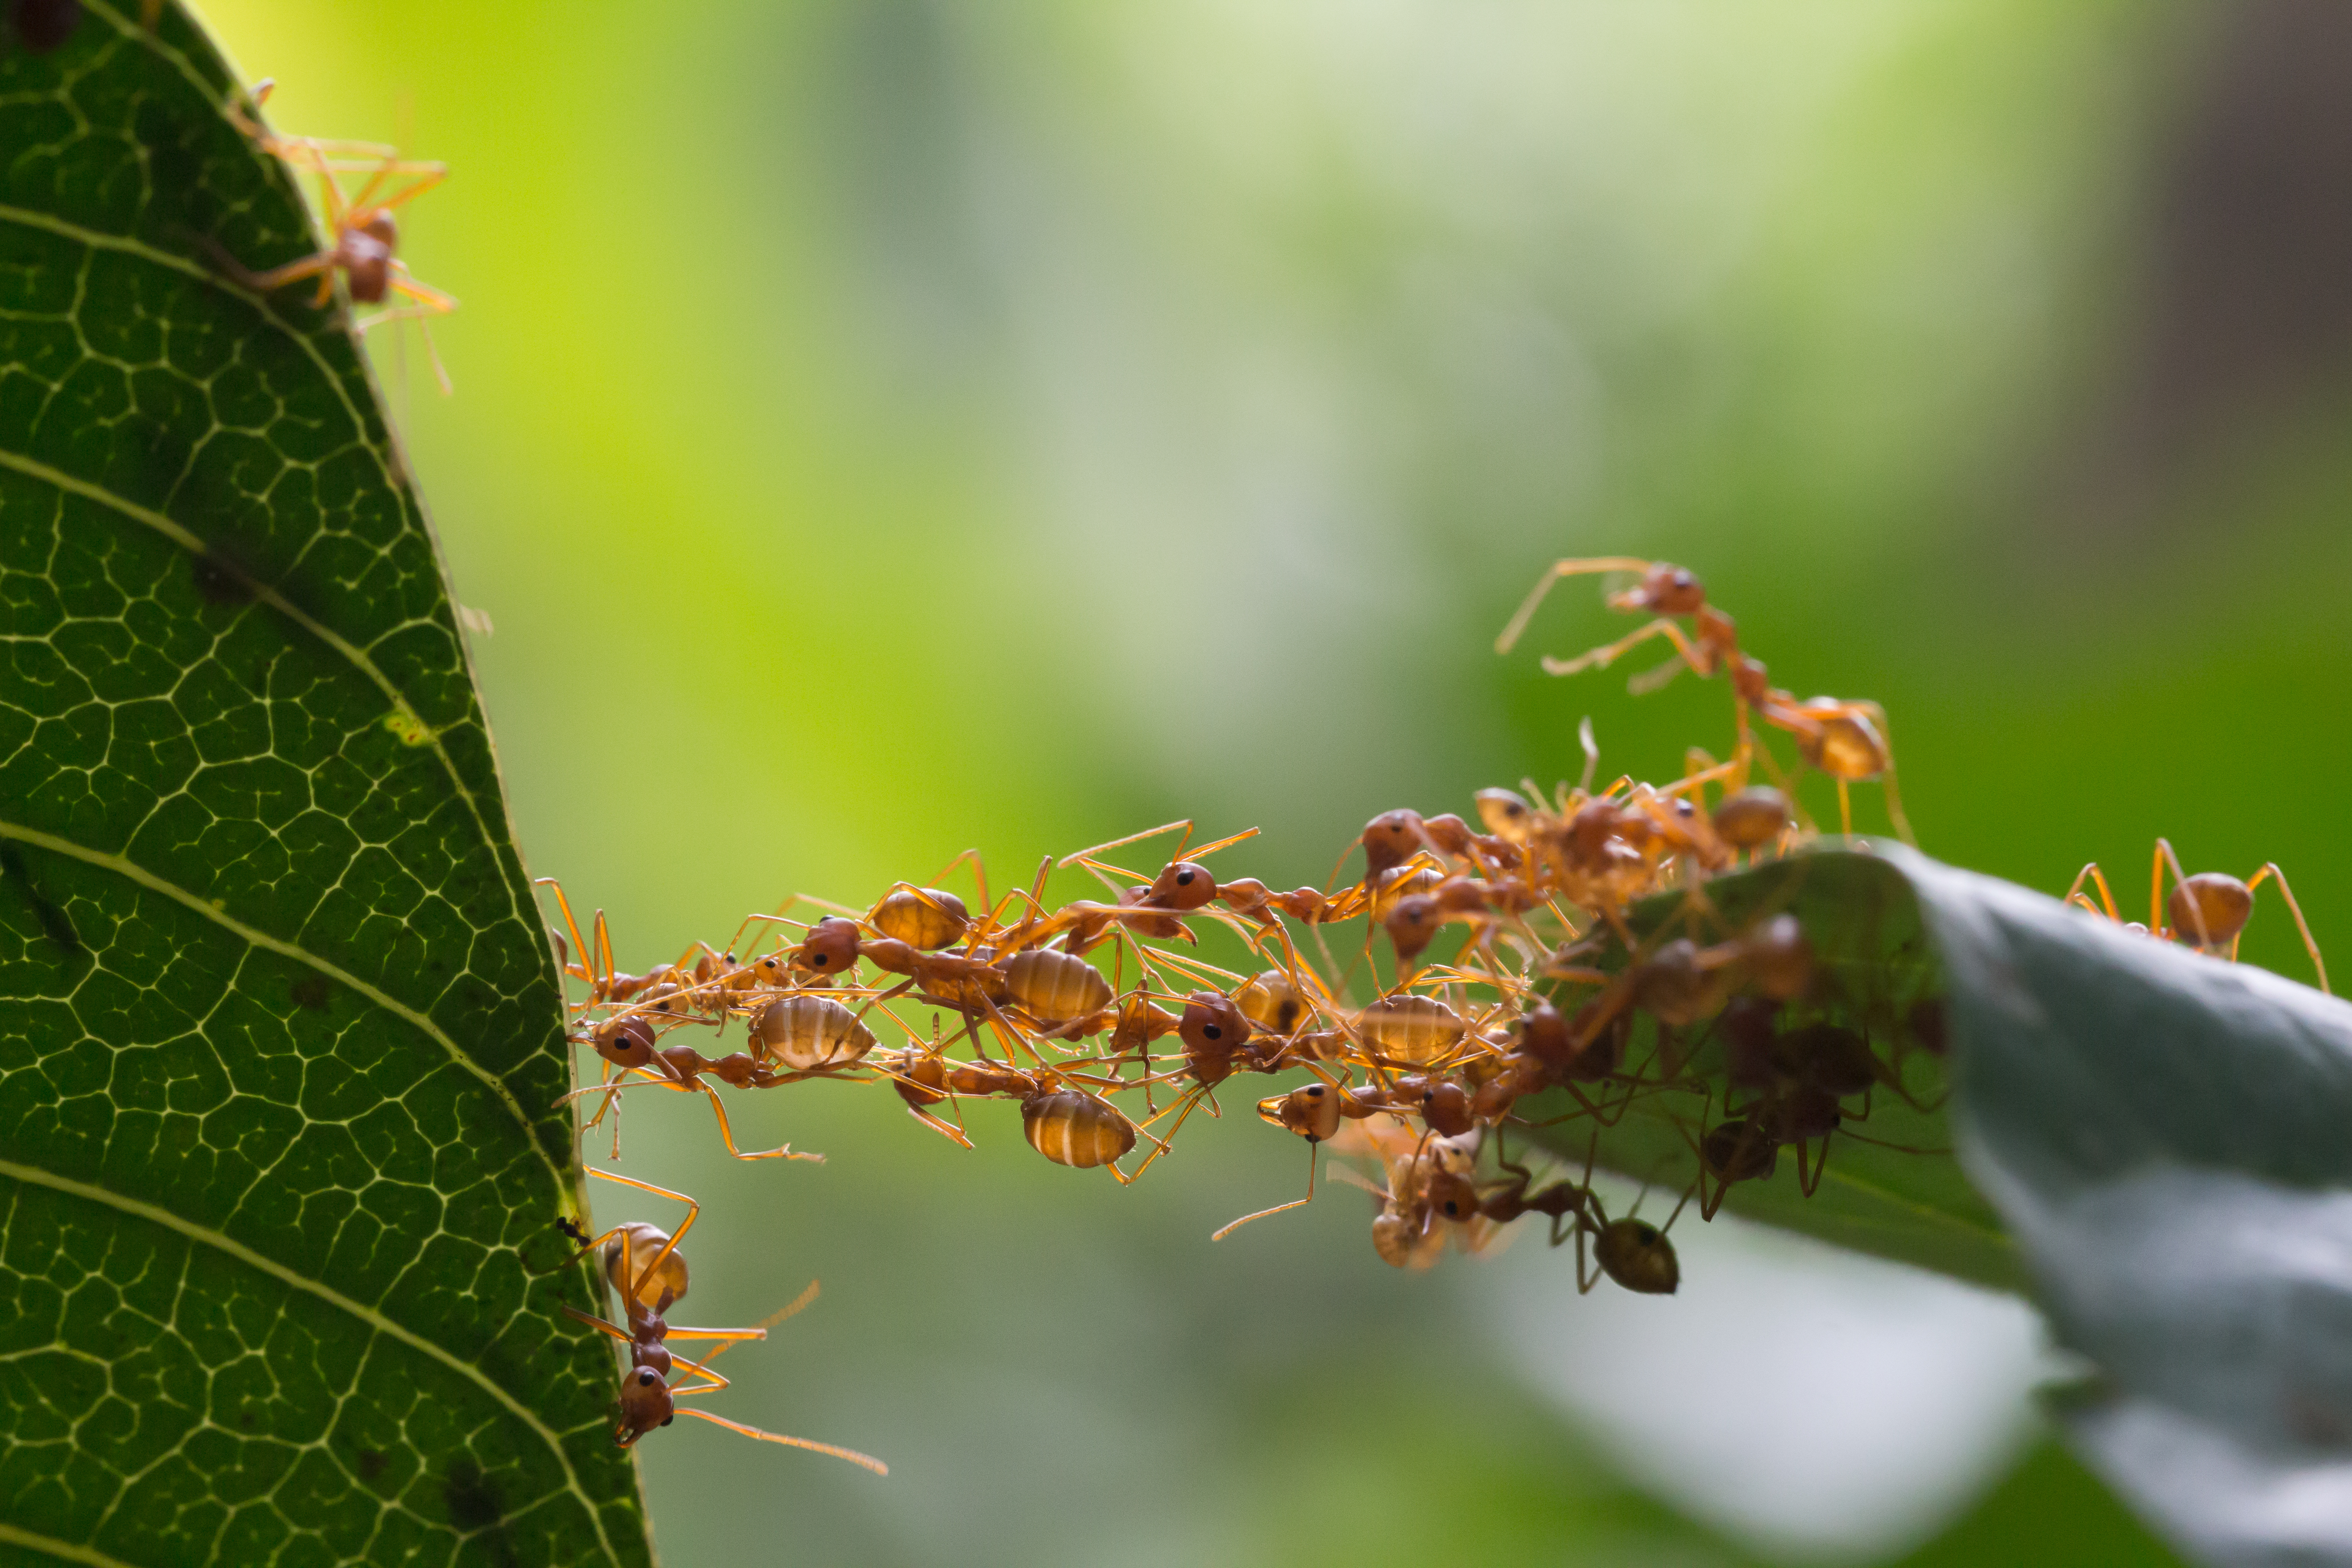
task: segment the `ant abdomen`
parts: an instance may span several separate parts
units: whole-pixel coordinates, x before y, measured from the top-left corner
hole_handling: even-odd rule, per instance
[[[1759,784],[1727,797],[1715,808],[1710,820],[1717,835],[1730,847],[1749,853],[1776,842],[1791,824],[1787,796],[1778,789]]]
[[[919,950],[941,949],[963,938],[971,922],[961,898],[940,889],[902,888],[887,895],[876,905],[869,918],[871,924],[885,936],[906,942]]]
[[[1363,1009],[1354,1020],[1356,1031],[1377,1055],[1395,1062],[1415,1066],[1431,1062],[1458,1043],[1467,1031],[1467,1024],[1455,1011],[1435,997],[1409,994],[1386,998]]]
[[[2167,919],[2176,938],[2210,951],[2224,949],[2241,934],[2252,912],[2252,893],[2245,882],[2224,873],[2208,872],[2193,875],[2176,884],[2166,901]]]
[[[1594,1243],[1596,1259],[1611,1279],[1629,1290],[1651,1294],[1672,1294],[1679,1288],[1679,1265],[1672,1244],[1657,1228],[1636,1219],[1621,1219],[1601,1226]]]
[[[1114,997],[1109,983],[1095,966],[1067,952],[1034,949],[1016,953],[1003,965],[1003,994],[1030,1018],[1049,1026],[1068,1023],[1103,1011]]]
[[[1307,1004],[1283,971],[1270,969],[1258,973],[1236,990],[1233,1000],[1251,1024],[1270,1034],[1286,1036],[1297,1029],[1309,1015]]]
[[[797,1071],[846,1066],[862,1058],[877,1043],[875,1035],[844,1005],[828,997],[797,994],[779,997],[764,1005],[751,1021],[751,1033],[755,1051],[761,1058]]]
[[[1023,1102],[1024,1134],[1034,1148],[1054,1163],[1087,1170],[1116,1161],[1133,1149],[1137,1135],[1132,1123],[1111,1105],[1081,1093],[1067,1089],[1034,1095]]]

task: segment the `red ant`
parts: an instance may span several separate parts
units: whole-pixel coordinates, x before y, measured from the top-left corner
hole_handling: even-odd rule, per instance
[[[265,294],[312,276],[320,279],[313,302],[323,309],[332,296],[334,275],[342,272],[354,304],[382,304],[395,293],[413,302],[377,313],[359,323],[361,331],[383,322],[415,319],[420,323],[441,391],[451,392],[451,383],[431,342],[427,317],[455,311],[459,302],[450,295],[415,281],[394,254],[398,238],[394,211],[447,178],[446,164],[401,159],[398,149],[375,143],[278,135],[249,116],[232,100],[226,107],[230,119],[265,151],[317,175],[332,244],[315,255],[256,273],[215,246],[215,257],[237,282]],[[346,198],[337,175],[363,173],[370,176],[355,196]],[[251,107],[258,112],[276,85],[266,79],[251,90]],[[378,195],[388,181],[406,177],[411,182],[389,195]]]
[[[688,1270],[677,1244],[698,1216],[699,1204],[688,1195],[625,1176],[592,1170],[588,1174],[687,1204],[688,1214],[673,1235],[639,1223],[623,1224],[586,1241],[566,1264],[603,1247],[605,1277],[621,1298],[626,1328],[566,1305],[562,1310],[569,1316],[622,1342],[630,1356],[619,1393],[614,1443],[625,1448],[684,1413],[760,1440],[832,1455],[887,1477],[887,1465],[868,1456],[835,1446],[763,1430],[676,1403],[680,1399],[722,1390],[730,1384],[708,1363],[735,1343],[765,1339],[769,1328],[794,1314],[815,1298],[815,1286],[762,1324],[750,1328],[709,1329],[670,1326],[664,1314],[688,1292]],[[671,1349],[670,1340],[718,1342],[719,1348],[698,1362]],[[667,1382],[676,1365],[705,1380],[684,1387]]]
[[[1637,693],[1655,689],[1685,667],[1705,679],[1727,668],[1735,693],[1740,763],[1755,750],[1746,720],[1748,712],[1795,737],[1803,762],[1836,781],[1843,832],[1853,833],[1848,784],[1878,780],[1884,786],[1890,820],[1906,842],[1916,842],[1900,803],[1885,713],[1875,702],[1820,697],[1799,701],[1790,692],[1769,686],[1765,664],[1740,649],[1732,618],[1708,603],[1703,583],[1687,569],[1667,563],[1613,557],[1559,560],[1542,577],[1496,641],[1498,655],[1510,651],[1554,584],[1567,576],[1613,572],[1636,572],[1642,578],[1635,586],[1607,595],[1609,608],[1652,615],[1654,618],[1631,635],[1571,659],[1543,658],[1546,673],[1564,677],[1589,668],[1604,668],[1627,650],[1652,637],[1664,637],[1675,647],[1677,658],[1633,681]],[[1686,635],[1675,617],[1690,617],[1693,631]]]
[[[2332,995],[2320,952],[2284,875],[2275,862],[2267,862],[2244,879],[2216,871],[2187,876],[2167,838],[2157,839],[2151,874],[2150,917],[2147,926],[2135,928],[2236,961],[2239,938],[2252,916],[2254,890],[2265,879],[2275,880],[2315,968],[2320,991]],[[2111,891],[2097,862],[2084,865],[2067,891],[2064,900],[2122,923]],[[2081,890],[2086,879],[2096,885],[2105,910],[2092,903]],[[2168,899],[2165,895],[2164,879],[2168,867],[2175,881]]]

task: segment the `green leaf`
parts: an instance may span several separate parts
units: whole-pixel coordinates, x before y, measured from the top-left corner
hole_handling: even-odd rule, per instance
[[[1727,1205],[1748,1215],[1985,1283],[2029,1283],[2062,1345],[2084,1358],[2090,1373],[2055,1402],[2077,1447],[2156,1524],[2204,1561],[2270,1566],[2352,1561],[2352,1005],[2275,975],[2137,934],[2021,887],[1940,865],[1897,845],[1812,853],[1707,885],[1707,910],[1680,895],[1648,901],[1629,917],[1646,947],[1679,921],[1741,930],[1760,912],[1792,910],[1822,954],[1824,984],[1794,1012],[1852,1023],[1890,1053],[1916,999],[1941,996],[1956,1079],[1948,1119],[1877,1101],[1855,1131],[1958,1151],[1933,1157],[1840,1146],[1817,1196],[1802,1198],[1787,1159],[1772,1179],[1734,1185]],[[1689,1111],[1652,1101],[1601,1135],[1598,1161],[1676,1194],[1696,1178]],[[1591,1123],[1580,1118],[1546,1134],[1556,1150],[1581,1155]],[[1718,1085],[1710,1113],[1720,1116],[1721,1053],[1703,1043],[1691,1062]],[[1916,1052],[1906,1058],[1906,1088],[1933,1081]]]
[[[2084,1456],[2158,1526],[2209,1563],[2277,1565],[2352,1561],[2352,1005],[2277,976],[2139,936],[2020,888],[1905,854],[1889,857],[1917,890],[1950,980],[1955,1038],[1964,1070],[1963,1158],[2018,1240],[2058,1338],[2095,1370],[2060,1404],[2062,1416]]]
[[[1817,957],[1812,994],[1782,1014],[1784,1028],[1824,1022],[1858,1030],[1900,1083],[1848,1101],[1844,1131],[1829,1139],[1829,1155],[1809,1196],[1794,1151],[1782,1150],[1770,1178],[1734,1184],[1724,1195],[1724,1207],[1736,1214],[1979,1283],[2014,1289],[2024,1282],[2016,1251],[1991,1205],[1972,1185],[1953,1154],[1946,1070],[1914,1033],[1914,1007],[1939,1001],[1946,987],[1908,882],[1885,860],[1872,855],[1822,852],[1801,855],[1708,883],[1704,905],[1677,892],[1651,899],[1628,912],[1628,926],[1644,948],[1685,932],[1703,942],[1728,937],[1770,913],[1791,912],[1801,921]],[[1614,1125],[1596,1130],[1593,1119],[1578,1115],[1538,1134],[1559,1153],[1643,1180],[1671,1205],[1698,1183],[1697,1136],[1724,1115],[1727,1044],[1712,1020],[1664,1043],[1712,1087],[1704,1107],[1689,1095],[1636,1099]],[[1629,1060],[1640,1063],[1661,1047],[1654,1020],[1641,1015],[1629,1048]],[[1579,1108],[1557,1091],[1521,1112],[1534,1118],[1566,1115]],[[1601,965],[1613,972],[1624,963],[1622,951]]]
[[[534,1276],[562,1253],[552,1222],[578,1211],[558,981],[511,839],[491,748],[429,531],[341,304],[314,309],[308,288],[261,298],[220,278],[207,243],[259,269],[320,248],[290,176],[227,118],[233,74],[177,5],[152,34],[119,9],[95,3],[54,53],[0,44],[0,1558],[89,1562],[650,1561],[632,1465],[610,1440],[611,1345],[558,1311],[592,1303],[585,1268]]]

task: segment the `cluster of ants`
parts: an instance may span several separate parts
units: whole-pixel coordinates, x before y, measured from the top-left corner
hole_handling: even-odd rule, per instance
[[[1880,778],[1899,827],[1884,717],[1872,705],[1797,700],[1769,687],[1687,571],[1642,563],[1642,585],[1615,602],[1658,615],[1634,639],[1664,635],[1696,672],[1733,671],[1739,749],[1727,763],[1695,753],[1679,781],[1593,785],[1598,752],[1585,726],[1586,773],[1575,785],[1479,791],[1475,816],[1383,811],[1355,836],[1361,868],[1350,882],[1286,889],[1211,869],[1255,830],[1194,847],[1191,822],[1174,823],[1046,860],[1030,884],[993,900],[976,852],[856,909],[801,896],[644,973],[619,970],[601,910],[584,937],[563,890],[551,883],[561,965],[579,987],[572,1034],[601,1061],[600,1079],[574,1090],[618,1136],[623,1091],[653,1087],[707,1098],[727,1150],[740,1159],[815,1159],[790,1148],[740,1148],[723,1094],[824,1079],[887,1084],[912,1120],[971,1148],[976,1101],[1017,1105],[1026,1142],[1047,1161],[1132,1183],[1171,1151],[1188,1120],[1241,1075],[1296,1075],[1255,1103],[1260,1118],[1307,1145],[1307,1195],[1235,1219],[1214,1237],[1313,1201],[1323,1151],[1363,1163],[1333,1170],[1374,1195],[1373,1248],[1397,1268],[1430,1268],[1450,1245],[1475,1252],[1524,1215],[1543,1215],[1553,1246],[1574,1246],[1579,1286],[1672,1293],[1681,1272],[1668,1232],[1692,1200],[1711,1218],[1732,1186],[1768,1176],[1791,1147],[1808,1194],[1820,1184],[1833,1135],[1851,1135],[1881,1089],[1906,1096],[1906,1055],[1941,1047],[1931,998],[1882,1047],[1831,1017],[1837,1002],[1800,920],[1783,911],[1729,921],[1705,894],[1713,875],[1783,856],[1814,834],[1787,788],[1750,782],[1753,765],[1775,766],[1747,720],[1795,734],[1801,763],[1847,784]],[[1631,1113],[1664,1120],[1685,1142],[1697,1172],[1662,1225],[1610,1210],[1591,1178],[1601,1131]],[[1508,1142],[1518,1127],[1580,1120],[1591,1124],[1582,1172],[1539,1174]],[[641,1302],[604,1331],[634,1346],[653,1343],[659,1310]],[[625,1405],[618,1436],[633,1442],[666,1398],[648,1384]],[[1676,915],[1638,936],[1626,912],[1645,899],[1679,892]],[[1221,928],[1251,962],[1226,968],[1199,951],[1202,929]],[[1048,900],[1055,869],[1090,875],[1096,896]],[[1179,834],[1157,867],[1122,865],[1118,851]],[[742,1048],[721,1052],[712,1039],[740,1022]],[[623,1267],[620,1239],[606,1237],[607,1271]],[[968,875],[972,900],[941,884]],[[1606,661],[1623,643],[1563,668]],[[1670,617],[1700,616],[1695,637]]]
[[[1471,821],[1402,808],[1373,816],[1349,847],[1362,858],[1353,880],[1285,890],[1209,866],[1256,830],[1196,847],[1181,821],[1045,860],[1032,883],[993,900],[976,851],[856,909],[802,895],[642,974],[618,970],[603,910],[585,939],[559,885],[558,962],[580,986],[572,1035],[602,1062],[601,1079],[566,1097],[596,1102],[587,1128],[611,1116],[616,1157],[622,1091],[652,1087],[707,1097],[727,1150],[740,1159],[819,1159],[790,1148],[739,1149],[721,1093],[822,1079],[887,1083],[913,1121],[969,1149],[973,1103],[1015,1104],[1027,1143],[1048,1162],[1133,1182],[1171,1152],[1187,1120],[1239,1075],[1299,1075],[1292,1086],[1255,1100],[1258,1117],[1308,1146],[1307,1195],[1235,1218],[1212,1237],[1312,1202],[1322,1152],[1363,1163],[1332,1170],[1373,1194],[1372,1247],[1396,1268],[1430,1268],[1450,1246],[1479,1252],[1520,1217],[1543,1215],[1552,1246],[1574,1245],[1578,1285],[1671,1294],[1681,1271],[1668,1232],[1692,1202],[1710,1220],[1735,1186],[1769,1179],[1790,1151],[1803,1196],[1819,1190],[1835,1139],[1907,1149],[1860,1131],[1880,1094],[1927,1113],[1940,1101],[1945,1014],[1931,979],[1906,995],[1855,994],[1797,915],[1769,902],[1735,918],[1707,892],[1718,873],[1782,860],[1818,834],[1795,800],[1794,773],[1818,770],[1836,783],[1842,830],[1852,833],[1852,784],[1881,783],[1893,825],[1906,837],[1884,712],[1874,704],[1780,691],[1686,569],[1616,558],[1558,563],[1499,639],[1507,651],[1559,577],[1630,569],[1639,580],[1607,602],[1654,617],[1627,638],[1546,668],[1563,674],[1605,664],[1642,640],[1666,637],[1675,658],[1634,683],[1650,689],[1678,669],[1731,677],[1737,749],[1726,763],[1694,751],[1676,782],[1593,784],[1598,752],[1586,722],[1584,776],[1574,785],[1478,791]],[[666,1358],[659,1298],[622,1285],[638,1253],[684,1268],[672,1237],[625,1226],[599,1239],[629,1322],[597,1326],[635,1348],[618,1437],[631,1443],[709,1380],[673,1392],[646,1374]],[[1671,1130],[1689,1177],[1663,1225],[1609,1211],[1592,1179],[1603,1133],[1633,1114]],[[2230,953],[2264,878],[2184,877],[2161,846],[2177,879],[2162,935]],[[1582,1170],[1538,1173],[1509,1148],[1513,1131],[1587,1123]],[[1200,955],[1197,927],[1222,927],[1255,963],[1229,969]],[[1179,833],[1156,870],[1120,864],[1114,852]],[[1047,900],[1055,869],[1092,875],[1100,896]],[[1759,738],[1765,729],[1794,737],[1798,763],[1784,773]],[[692,1041],[740,1022],[744,1048],[709,1055]],[[940,885],[963,871],[976,903]]]

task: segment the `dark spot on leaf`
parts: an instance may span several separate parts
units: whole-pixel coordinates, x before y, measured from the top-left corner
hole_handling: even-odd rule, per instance
[[[496,1487],[471,1460],[462,1460],[452,1467],[444,1482],[443,1496],[452,1522],[466,1531],[478,1531],[499,1521],[504,1516],[503,1501]]]
[[[248,603],[254,595],[253,584],[246,574],[216,553],[208,552],[189,557],[192,580],[199,595],[210,604],[225,605]]]
[[[306,1009],[323,1010],[328,1008],[333,989],[324,978],[317,975],[309,975],[297,980],[290,988],[291,998],[299,1005]]]
[[[40,893],[33,880],[21,849],[14,843],[0,843],[0,880],[5,880],[33,913],[45,936],[69,952],[79,952],[83,946],[65,910]]]
[[[242,1428],[250,1428],[254,1424],[257,1416],[249,1410],[240,1414],[237,1419],[238,1426]]]
[[[82,19],[79,0],[17,0],[13,8],[14,30],[28,50],[38,55],[50,52],[68,41]]]
[[[357,1472],[362,1482],[372,1482],[388,1468],[390,1462],[386,1454],[372,1449],[362,1449],[357,1457]]]

